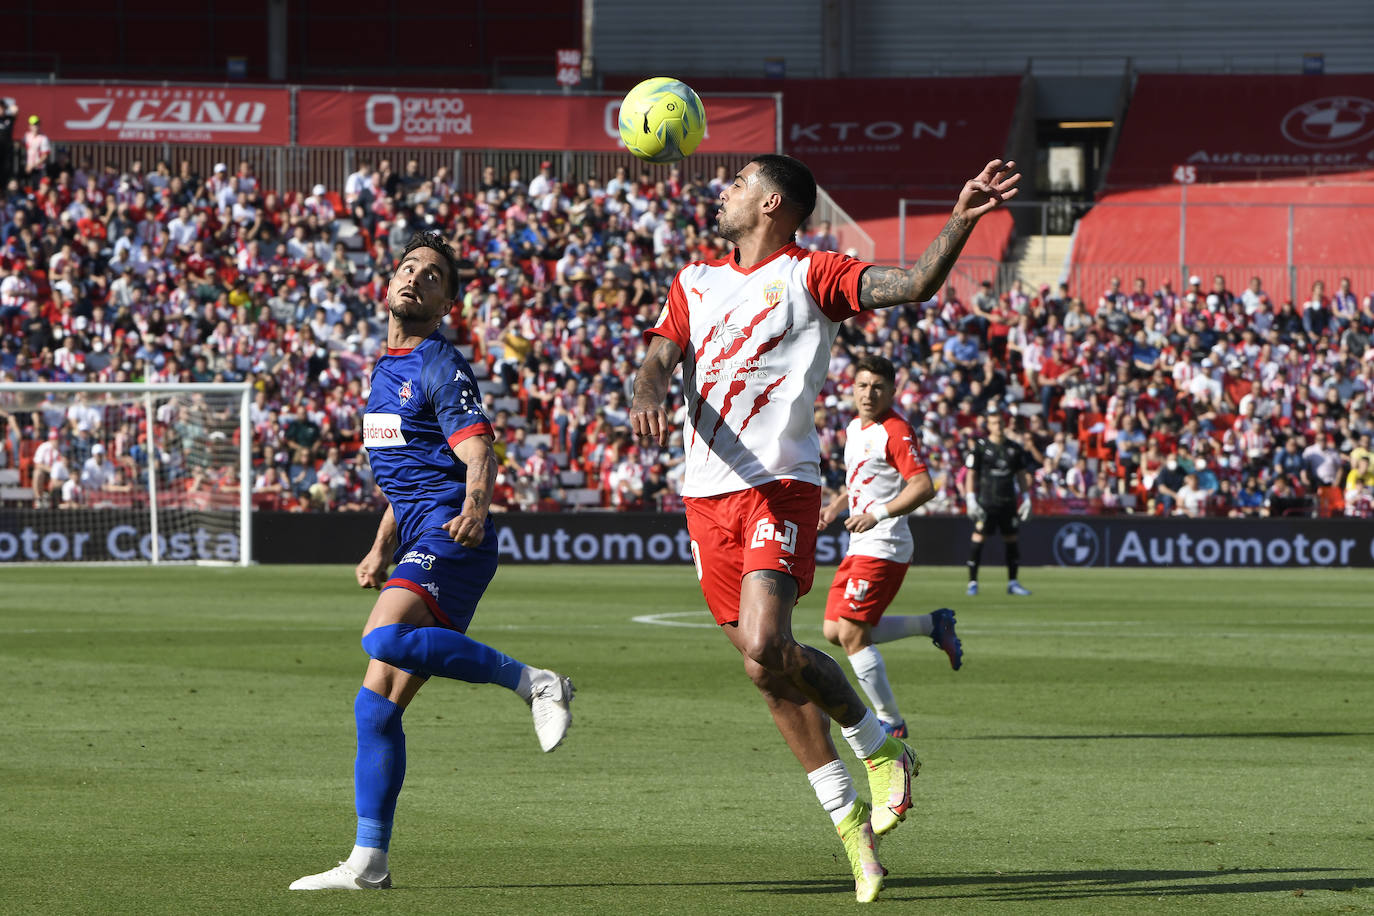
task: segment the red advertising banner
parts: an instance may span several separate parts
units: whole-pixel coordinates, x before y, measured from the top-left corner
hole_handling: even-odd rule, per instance
[[[796,80],[785,80],[783,150],[804,161],[828,185],[962,185],[990,159],[1004,156],[1022,80],[1019,76],[965,78]]]
[[[595,152],[621,150],[617,123],[621,96],[409,91],[328,91],[301,89],[297,96],[297,143],[302,146],[380,146],[552,150]],[[767,152],[776,149],[775,101],[766,97],[705,97],[709,132],[697,152]]]
[[[185,86],[0,84],[0,97],[16,98],[20,112],[18,134],[32,114],[40,116],[43,132],[54,142],[101,141],[198,143],[257,145],[284,145],[290,142],[290,95],[287,89],[258,89]]]
[[[1111,187],[1170,184],[1177,166],[1193,166],[1199,182],[1366,170],[1374,167],[1374,75],[1238,75],[1141,74],[1138,80],[1107,179]]]

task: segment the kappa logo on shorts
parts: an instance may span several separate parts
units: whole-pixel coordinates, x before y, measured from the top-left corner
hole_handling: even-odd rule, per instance
[[[778,542],[785,553],[794,554],[797,542],[798,528],[794,522],[785,521],[779,526],[771,520],[765,518],[758,521],[750,544],[750,548],[759,548],[765,546],[770,542]]]
[[[425,589],[437,600],[439,597],[439,585],[435,582],[427,582],[421,583],[421,587]]]
[[[870,584],[869,580],[851,578],[847,580],[844,596],[845,599],[852,599],[856,601],[860,601],[864,600],[867,594]]]

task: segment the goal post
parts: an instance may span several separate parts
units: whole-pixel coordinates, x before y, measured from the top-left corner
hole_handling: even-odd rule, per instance
[[[98,383],[0,382],[0,517],[0,563],[191,563],[246,566],[252,563],[252,386],[246,383]]]

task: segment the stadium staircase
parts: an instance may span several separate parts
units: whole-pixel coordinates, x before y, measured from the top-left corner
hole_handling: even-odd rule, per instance
[[[1018,238],[1014,243],[1008,260],[1012,267],[1012,279],[1020,278],[1028,294],[1035,295],[1046,285],[1053,291],[1067,276],[1068,261],[1072,244],[1072,237],[1067,235],[1036,235]]]

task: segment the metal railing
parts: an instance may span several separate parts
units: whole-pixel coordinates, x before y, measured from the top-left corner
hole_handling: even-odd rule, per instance
[[[817,203],[809,224],[814,227],[823,222],[829,222],[838,242],[837,250],[852,254],[861,260],[872,262],[876,254],[876,247],[873,239],[824,189],[818,188]]]

